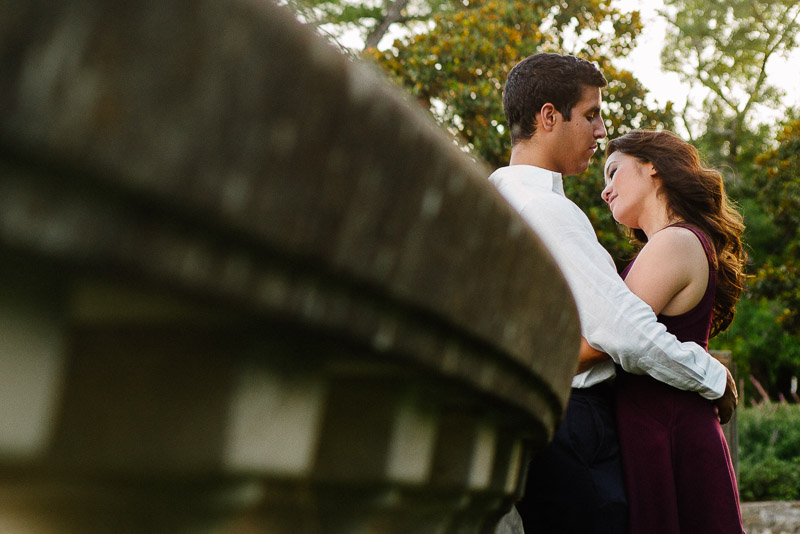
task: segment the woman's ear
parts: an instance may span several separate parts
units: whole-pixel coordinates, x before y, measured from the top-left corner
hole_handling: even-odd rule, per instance
[[[648,163],[648,172],[651,178],[661,178],[658,176],[658,172],[652,163]]]

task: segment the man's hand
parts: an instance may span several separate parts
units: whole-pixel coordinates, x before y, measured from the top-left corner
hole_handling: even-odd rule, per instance
[[[579,359],[576,374],[579,374],[589,369],[597,363],[611,359],[609,355],[599,351],[590,346],[585,338],[581,337],[581,343],[579,353]]]
[[[718,418],[721,424],[725,424],[729,422],[738,404],[738,393],[735,381],[730,371],[726,368],[727,375],[726,388],[722,396],[714,401],[714,403]]]

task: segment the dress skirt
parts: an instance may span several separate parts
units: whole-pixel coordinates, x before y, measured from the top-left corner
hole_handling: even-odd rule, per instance
[[[649,377],[619,372],[617,380],[617,419],[623,467],[629,504],[629,533],[634,534],[737,534],[743,532],[739,508],[738,489],[729,450],[712,403],[696,393],[679,390]]]

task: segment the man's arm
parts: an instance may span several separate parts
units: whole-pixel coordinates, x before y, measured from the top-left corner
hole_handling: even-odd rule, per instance
[[[731,418],[738,404],[738,391],[733,376],[726,367],[727,378],[725,391],[721,397],[713,401],[715,405],[716,412],[721,424],[726,424]],[[595,364],[610,360],[610,355],[595,349],[589,344],[585,338],[581,337],[578,366],[576,373],[577,375],[591,369]]]
[[[579,359],[576,374],[582,373],[588,370],[596,364],[610,359],[610,356],[606,353],[599,351],[591,346],[585,338],[581,336],[581,343],[579,351]]]
[[[629,290],[617,273],[610,257],[599,243],[587,218],[573,203],[561,197],[555,202],[550,199],[529,202],[520,213],[531,225],[552,253],[569,284],[577,303],[584,336],[594,348],[607,354],[627,371],[638,374],[647,374],[676,388],[697,392],[709,399],[718,399],[726,391],[727,369],[695,343],[681,343],[658,322],[651,308]]]

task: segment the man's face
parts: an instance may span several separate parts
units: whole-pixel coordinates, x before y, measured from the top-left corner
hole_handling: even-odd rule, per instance
[[[553,169],[564,175],[572,175],[579,174],[586,170],[590,159],[598,148],[597,141],[605,137],[607,133],[600,110],[601,102],[601,89],[597,87],[585,86],[583,90],[582,99],[572,108],[571,121],[566,121],[560,113],[555,132],[555,159],[557,168]]]

